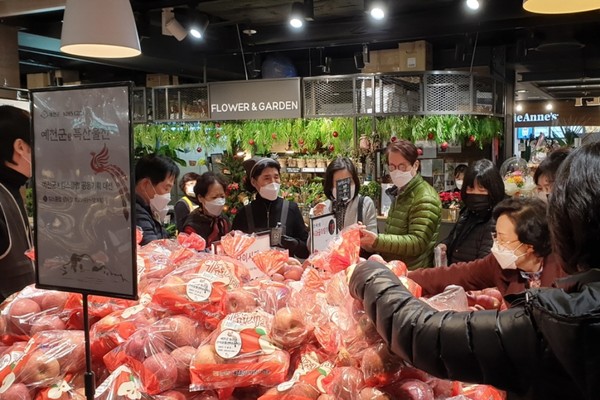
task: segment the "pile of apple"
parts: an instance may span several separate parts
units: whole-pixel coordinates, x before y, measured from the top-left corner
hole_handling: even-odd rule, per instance
[[[303,265],[287,257],[287,253],[279,251],[267,252],[254,261],[266,276],[250,281],[247,269],[233,257],[198,252],[186,244],[191,241],[160,240],[138,250],[139,302],[90,296],[92,366],[97,384],[95,398],[99,400],[143,399],[178,400],[254,399],[271,400],[455,399],[501,399],[499,392],[487,386],[466,386],[458,382],[440,380],[410,366],[388,351],[359,302],[350,297],[345,269],[358,260],[358,236],[351,231],[327,254],[321,254]],[[84,399],[83,376],[85,369],[80,295],[26,288],[0,306],[0,400]],[[419,297],[421,287],[406,277],[406,267],[400,260],[385,264]],[[236,253],[253,241],[236,233],[228,239],[227,249]]]

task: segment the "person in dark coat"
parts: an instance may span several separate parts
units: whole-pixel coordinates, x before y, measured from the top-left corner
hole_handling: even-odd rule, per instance
[[[251,168],[248,174],[246,184],[248,190],[257,192],[256,197],[251,203],[243,207],[236,215],[233,221],[232,229],[250,233],[266,231],[276,227],[280,222],[283,231],[280,246],[289,250],[290,255],[303,259],[309,257],[309,251],[307,247],[308,231],[297,203],[279,197],[280,181],[280,166],[277,161],[269,158],[263,158],[255,163]],[[282,222],[282,214],[287,207],[287,218]]]
[[[0,281],[0,303],[9,296],[35,281],[33,262],[24,253],[32,247],[32,240],[30,227],[20,190],[32,175],[31,159],[32,155],[30,117],[28,112],[12,106],[0,106],[0,273],[2,277]]]
[[[352,296],[362,301],[367,314],[376,324],[376,329],[393,352],[420,369],[438,377],[469,382],[489,384],[526,399],[542,400],[565,399],[597,399],[600,392],[600,286],[600,253],[597,248],[600,236],[600,142],[587,144],[573,151],[560,168],[549,201],[548,218],[553,250],[563,264],[564,271],[571,275],[556,283],[557,288],[533,288],[511,298],[513,306],[504,312],[495,310],[468,312],[438,311],[413,296],[387,267],[377,262],[369,261],[359,264],[351,275],[349,289]]]
[[[136,162],[135,170],[135,184],[136,204],[135,208],[136,216],[136,225],[142,229],[143,235],[140,245],[144,245],[154,240],[168,238],[169,235],[162,225],[163,220],[170,200],[170,192],[179,174],[179,167],[169,158],[154,154],[144,156]]]
[[[569,148],[559,148],[547,154],[546,158],[539,164],[534,174],[533,178],[536,185],[537,196],[547,204],[549,195],[550,195],[557,171],[560,166],[569,154],[570,150]]]
[[[464,183],[462,184],[461,195],[465,205],[461,211],[459,219],[449,234],[438,246],[447,256],[448,264],[471,261],[482,258],[489,254],[492,246],[492,234],[495,229],[495,222],[492,216],[492,210],[505,197],[503,180],[498,170],[489,159],[481,159],[469,166],[464,176]]]
[[[200,175],[193,172],[185,173],[180,180],[179,187],[184,194],[174,205],[175,224],[178,232],[183,232],[185,222],[189,214],[193,211],[198,208],[199,205],[197,197],[194,190],[198,179]]]
[[[225,189],[226,185],[222,178],[211,172],[206,172],[198,177],[194,189],[198,201],[201,205],[190,213],[183,225],[183,232],[188,233],[196,233],[205,239],[207,248],[214,242],[220,240],[220,238],[231,230],[231,225],[227,219],[221,214],[225,205]]]
[[[449,285],[460,285],[466,290],[480,290],[490,287],[497,287],[502,295],[519,293],[532,287],[550,287],[557,279],[565,276],[560,260],[551,253],[550,238],[544,204],[537,198],[512,198],[501,201],[495,208],[493,212],[497,233],[495,244],[491,248],[492,252],[483,258],[468,262],[455,263],[447,267],[430,268],[410,271],[407,276],[417,282],[423,288],[423,295],[428,296],[440,293]],[[515,262],[508,263],[511,258]]]

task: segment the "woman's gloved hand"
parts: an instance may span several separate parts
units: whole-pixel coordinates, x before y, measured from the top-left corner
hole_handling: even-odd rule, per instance
[[[286,249],[291,253],[289,254],[294,254],[294,250],[295,250],[299,243],[299,241],[291,236],[283,235],[281,238],[281,247],[285,248]]]

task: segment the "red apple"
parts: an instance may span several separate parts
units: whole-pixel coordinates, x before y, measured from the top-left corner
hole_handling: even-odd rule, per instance
[[[433,390],[424,382],[419,380],[413,379],[407,379],[409,380],[404,380],[394,385],[394,398],[405,399],[409,400],[413,399],[424,400],[433,400],[435,399]]]
[[[375,386],[380,387],[392,383],[400,372],[402,365],[401,360],[390,353],[384,345],[380,345],[367,348],[363,353],[361,364],[361,369],[367,386]]]
[[[333,145],[329,145],[328,148],[329,151],[332,152],[335,150],[335,146],[332,144]]]
[[[428,140],[433,140],[435,138],[435,134],[433,132],[429,132],[427,136]]]
[[[31,394],[29,390],[25,384],[21,383],[13,383],[4,393],[0,394],[0,400],[32,400]]]
[[[272,133],[271,135],[272,139],[275,139],[273,140],[277,139],[277,134],[276,133]]]
[[[241,312],[249,312],[255,310],[259,305],[257,300],[252,293],[241,288],[229,291],[224,295],[221,302],[223,310],[226,315],[229,314]]]
[[[170,291],[174,294],[181,296],[186,296],[187,288],[187,284],[185,280],[178,276],[172,275],[168,275],[170,276],[165,277],[163,281],[161,282],[160,287],[161,291],[164,290]]]
[[[470,143],[471,142],[472,143],[476,141],[476,139],[474,135],[470,135],[468,139]]]
[[[186,316],[182,315],[176,315],[162,320],[156,324],[158,328],[167,341],[175,347],[191,346],[195,347],[199,345],[202,339],[206,338],[207,335],[197,322]]]
[[[193,356],[191,363],[191,365],[206,365],[223,364],[225,360],[216,353],[213,346],[209,344],[206,344],[198,348],[198,349]]]
[[[182,392],[171,390],[164,392],[159,395],[157,395],[154,397],[158,400],[185,400],[188,398]]]
[[[397,141],[399,139],[395,136],[392,136],[390,139],[391,142],[393,143]]]
[[[215,122],[215,126],[218,130],[221,126],[221,124],[217,122],[216,124]]]
[[[153,355],[146,359],[143,363],[144,369],[157,381],[159,389],[158,392],[162,392],[173,388],[177,382],[178,374],[177,364],[174,358],[169,354],[161,352]]]
[[[378,262],[382,264],[385,264],[386,262],[381,255],[377,254],[372,254],[374,255],[369,256],[368,260]]]
[[[440,146],[440,147],[442,151],[446,151],[447,150],[449,146],[448,142],[444,141]]]
[[[299,139],[298,142],[299,145],[302,146],[304,145],[305,141],[303,139]]]
[[[286,396],[290,396],[292,398],[310,399],[317,400],[320,394],[318,390],[310,385],[306,383],[301,382],[297,382],[287,391],[285,393]]]
[[[287,349],[299,346],[308,339],[310,332],[306,324],[303,311],[297,308],[291,307],[284,307],[277,311],[273,320],[271,330],[271,336],[275,344]]]
[[[333,137],[337,138],[339,135],[340,134],[336,131],[335,131],[332,133]]]
[[[58,315],[43,315],[38,318],[32,323],[31,328],[30,334],[33,335],[36,333],[45,331],[54,330],[65,330],[66,328],[64,323]]]
[[[421,148],[417,148],[417,152],[418,156],[422,156],[423,154],[423,149]]]
[[[387,394],[383,392],[376,388],[366,387],[360,391],[359,395],[358,400],[392,400],[392,398]]]
[[[154,354],[168,351],[167,349],[166,340],[162,334],[155,332],[149,332],[145,330],[142,330],[137,332],[133,335],[122,345],[126,353],[137,360],[142,361]]]
[[[177,383],[183,385],[188,385],[190,382],[190,367],[192,359],[196,350],[193,346],[185,346],[176,349],[172,351],[170,355],[172,356],[176,363],[177,367]]]
[[[362,373],[359,369],[352,367],[343,367],[332,370],[333,378],[327,391],[332,394],[336,400],[351,400],[355,399],[361,388],[364,387],[364,382]]]
[[[61,367],[61,371],[63,374],[70,373],[76,373],[84,370],[85,366],[85,341],[84,332],[79,330],[70,330],[58,332],[50,340],[61,343],[60,344],[49,349],[46,353],[50,358],[56,358]]]
[[[201,147],[197,147],[196,151],[199,153],[201,153],[203,149]]]
[[[39,305],[33,300],[26,298],[18,299],[13,302],[8,311],[11,328],[13,328],[16,333],[20,333],[29,334],[33,317],[40,313],[41,309]]]
[[[255,144],[255,141],[252,139],[251,139],[247,142],[252,146],[256,145]]]
[[[21,382],[27,385],[45,386],[46,385],[52,383],[58,379],[60,375],[60,365],[57,359],[47,356],[42,350],[36,350],[31,355],[24,366],[19,375]]]
[[[47,310],[52,308],[53,309],[62,310],[69,297],[69,292],[53,291],[46,291],[42,297],[41,295],[40,305],[42,310]]]

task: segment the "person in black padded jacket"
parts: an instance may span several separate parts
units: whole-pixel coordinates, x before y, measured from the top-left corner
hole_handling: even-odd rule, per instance
[[[489,254],[493,243],[492,234],[495,230],[495,222],[492,216],[492,210],[505,197],[503,180],[498,170],[489,159],[481,159],[469,166],[465,174],[461,190],[461,197],[465,203],[465,207],[461,211],[458,221],[447,237],[438,245],[447,256],[448,264],[459,262],[467,262],[482,258]]]
[[[549,201],[548,218],[554,252],[562,259],[565,271],[570,275],[557,283],[558,287],[531,289],[511,298],[511,308],[505,311],[485,311],[467,312],[437,311],[413,297],[391,271],[385,265],[368,261],[358,265],[350,277],[350,294],[362,301],[367,314],[375,322],[377,330],[393,352],[422,370],[442,378],[489,384],[508,391],[512,398],[540,399],[598,399],[600,392],[600,261],[600,253],[597,248],[600,237],[600,142],[588,144],[572,152],[561,166]]]

